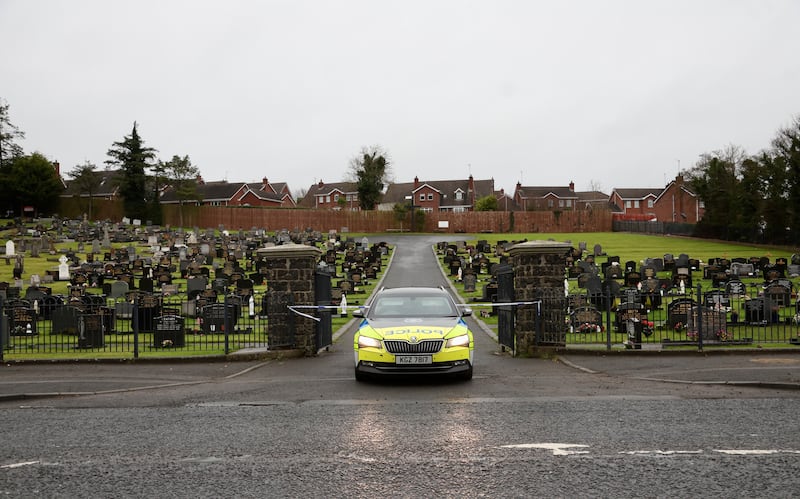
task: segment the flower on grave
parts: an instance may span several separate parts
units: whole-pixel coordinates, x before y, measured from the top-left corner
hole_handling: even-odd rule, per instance
[[[719,329],[716,334],[717,338],[721,341],[725,341],[732,340],[733,336],[731,332],[729,332],[725,329]]]
[[[580,333],[585,333],[600,332],[603,330],[601,325],[584,322],[578,326],[577,331]]]
[[[674,325],[674,329],[677,333],[678,332],[682,331],[685,327],[685,325],[680,321],[679,321]]]
[[[162,341],[162,345],[160,345],[164,348],[167,348],[173,346],[173,341],[169,339],[166,339]]]

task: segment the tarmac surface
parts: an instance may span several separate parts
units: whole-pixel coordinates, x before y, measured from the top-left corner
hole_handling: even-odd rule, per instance
[[[194,385],[241,376],[262,365],[264,361],[256,359],[238,360],[234,357],[225,358],[119,361],[73,362],[66,363],[46,362],[7,362],[0,366],[0,402],[38,398],[106,394]],[[641,354],[626,352],[592,353],[579,351],[561,353],[556,360],[578,371],[626,380],[642,380],[669,383],[748,386],[775,389],[800,390],[800,351],[787,350],[777,350],[700,353],[680,353],[664,352]],[[558,391],[559,378],[543,377],[536,380],[539,387],[544,383],[553,383],[552,392]],[[291,363],[294,359],[284,359],[284,363]]]

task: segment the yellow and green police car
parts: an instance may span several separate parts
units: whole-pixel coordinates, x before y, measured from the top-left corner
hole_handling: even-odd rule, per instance
[[[372,375],[394,375],[403,374],[414,375],[445,374],[468,380],[472,378],[474,342],[472,333],[462,317],[472,314],[470,308],[459,308],[447,291],[442,288],[420,287],[404,287],[378,290],[365,307],[354,312],[354,316],[363,318],[354,337],[355,377],[360,381]]]

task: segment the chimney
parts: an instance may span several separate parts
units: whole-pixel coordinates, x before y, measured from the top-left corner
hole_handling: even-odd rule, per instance
[[[54,161],[53,164],[53,166],[57,175],[60,177],[60,164],[58,161]]]
[[[415,176],[414,181],[414,190],[416,190],[419,186],[419,180],[418,176]]]
[[[196,179],[196,183],[199,185],[204,185],[204,181],[201,175],[199,174],[197,174]]]
[[[571,192],[575,192],[575,186],[573,181],[570,181],[569,186],[570,193]]]
[[[322,188],[324,184],[321,178],[320,181],[318,183],[318,188]]]
[[[474,180],[472,174],[470,174],[468,180],[468,192],[469,200],[472,205],[474,205],[476,201],[476,195],[474,185]]]
[[[268,188],[269,187],[269,183],[267,178],[265,175],[262,180],[262,191],[266,191]]]

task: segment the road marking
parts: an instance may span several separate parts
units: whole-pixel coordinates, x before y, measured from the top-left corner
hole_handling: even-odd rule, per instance
[[[787,454],[800,454],[800,450],[790,450],[768,449],[714,449],[714,452],[730,455],[764,455]]]
[[[701,454],[704,452],[701,450],[686,451],[674,450],[636,450],[634,451],[621,451],[620,454],[635,455],[674,455],[697,454]]]
[[[39,461],[30,461],[26,462],[14,463],[0,466],[0,469],[10,469],[17,468],[30,465],[38,464],[41,462]]]
[[[553,443],[531,443],[529,444],[520,444],[504,445],[500,447],[502,448],[531,449],[543,449],[552,451],[553,455],[559,456],[579,454],[586,454],[590,451],[574,450],[569,450],[573,448],[585,448],[589,445],[577,444]]]

